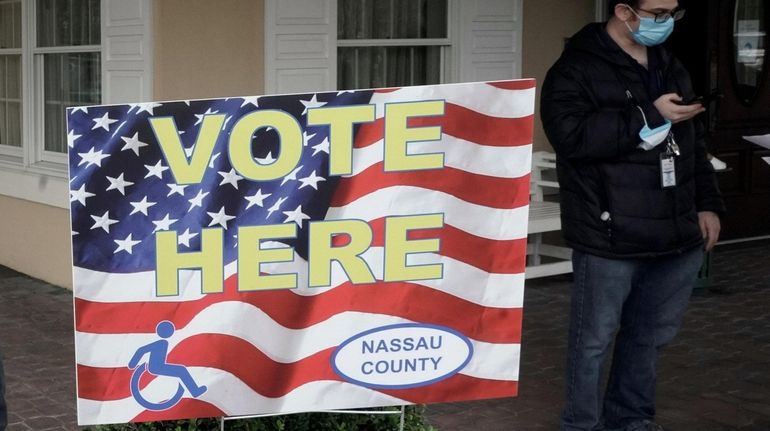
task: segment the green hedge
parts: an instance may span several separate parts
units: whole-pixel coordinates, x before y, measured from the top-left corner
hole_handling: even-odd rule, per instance
[[[225,426],[225,431],[395,431],[399,429],[400,415],[396,414],[378,414],[374,415],[331,413],[303,413],[298,414],[226,421]],[[145,431],[214,431],[219,430],[220,423],[218,417],[209,419],[198,419],[118,425],[100,426],[87,429],[94,431],[124,431],[128,430]],[[437,431],[433,427],[427,424],[424,414],[425,406],[407,406],[405,412],[405,431]],[[383,410],[399,410],[391,408]]]

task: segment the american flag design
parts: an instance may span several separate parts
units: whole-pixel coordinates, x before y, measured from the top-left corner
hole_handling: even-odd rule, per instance
[[[400,405],[515,396],[517,392],[527,230],[535,86],[532,79],[398,88],[70,108],[67,112],[69,154],[77,376],[78,421],[82,425]],[[277,110],[293,116],[302,131],[302,154],[295,168],[282,178],[260,182],[249,180],[235,169],[228,155],[228,137],[239,119],[258,110]],[[373,283],[353,284],[337,262],[332,264],[330,287],[308,287],[308,227],[313,221],[364,220],[371,227],[372,244],[361,256],[376,277]],[[201,270],[180,269],[178,295],[156,295],[156,233],[176,231],[179,254],[200,250],[202,229],[219,228],[223,235],[224,292],[204,295],[201,290]],[[440,140],[408,143],[408,154],[443,154],[443,169],[392,172],[383,169],[385,105],[439,99],[444,102],[444,114],[409,118],[409,128],[440,126]],[[267,242],[262,247],[292,247],[294,260],[262,264],[258,271],[265,274],[297,274],[297,288],[244,292],[238,290],[238,228],[287,223],[297,225],[297,238]],[[408,232],[411,239],[438,238],[440,246],[436,252],[409,254],[407,265],[441,264],[441,279],[382,281],[387,217],[442,213],[442,227]],[[210,114],[226,116],[200,184],[178,184],[149,119],[172,117],[187,159],[193,158],[201,125]],[[329,176],[330,127],[307,125],[309,109],[374,104],[377,120],[353,126],[352,173],[340,176]],[[128,367],[142,349],[164,338],[166,361],[199,386],[183,388],[179,378]],[[273,164],[282,152],[280,131],[269,127],[256,130],[250,145],[257,164]],[[393,347],[398,331],[407,331],[428,350],[443,343],[443,356],[402,361]],[[352,366],[365,376],[378,374],[379,382],[351,377],[342,359],[380,350],[365,337],[378,336],[388,344],[380,359]],[[410,367],[421,367],[427,374],[398,383]],[[172,323],[174,333],[160,334],[160,322]],[[450,368],[439,369],[452,355],[460,355]],[[404,336],[398,342],[403,353],[409,343]]]

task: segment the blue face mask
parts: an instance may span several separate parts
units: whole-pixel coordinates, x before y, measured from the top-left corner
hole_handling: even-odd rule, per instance
[[[638,134],[641,140],[638,147],[647,151],[651,150],[664,141],[668,137],[671,127],[671,122],[666,119],[666,123],[654,129],[650,129],[646,123]]]
[[[650,129],[644,112],[641,107],[637,107],[640,111],[645,124],[639,133],[640,142],[637,147],[647,151],[648,151],[654,148],[666,140],[673,124],[667,119],[664,124],[654,129]]]
[[[635,41],[640,44],[648,47],[658,45],[662,43],[670,36],[674,29],[674,19],[670,18],[667,21],[660,23],[655,22],[654,18],[639,16],[634,10],[629,7],[629,8],[640,20],[639,30],[633,31],[626,21],[625,23]]]

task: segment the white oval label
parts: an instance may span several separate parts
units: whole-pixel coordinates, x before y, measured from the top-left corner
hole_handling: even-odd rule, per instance
[[[403,389],[428,385],[450,377],[466,366],[473,354],[473,347],[467,337],[449,328],[435,325],[409,323],[392,325],[372,329],[356,335],[343,342],[333,353],[331,360],[334,371],[345,380],[365,387],[387,389]]]

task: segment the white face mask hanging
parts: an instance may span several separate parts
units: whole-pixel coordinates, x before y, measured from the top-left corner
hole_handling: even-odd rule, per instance
[[[666,140],[671,128],[671,122],[668,120],[662,125],[654,129],[650,129],[644,112],[641,107],[637,107],[641,113],[645,123],[644,127],[640,130],[639,135],[641,141],[637,147],[649,151]]]

